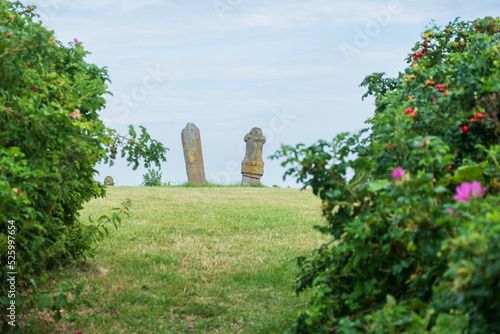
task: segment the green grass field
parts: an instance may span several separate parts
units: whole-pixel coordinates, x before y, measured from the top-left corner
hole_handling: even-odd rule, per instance
[[[39,321],[38,330],[43,333],[174,333],[280,333],[290,325],[307,304],[307,294],[296,297],[293,287],[297,269],[295,257],[309,252],[327,239],[312,227],[322,223],[320,202],[310,190],[231,187],[186,188],[182,187],[110,187],[106,198],[91,201],[82,213],[84,217],[91,215],[96,218],[128,199],[132,200],[132,216],[124,219],[118,231],[112,230],[109,238],[98,247],[96,258],[70,267],[64,273],[73,282],[84,279],[89,283],[84,295],[94,304],[92,308],[84,306],[75,311],[63,312],[63,320],[57,324],[43,320]]]

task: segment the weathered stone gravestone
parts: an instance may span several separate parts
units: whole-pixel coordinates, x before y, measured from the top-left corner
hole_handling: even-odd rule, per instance
[[[201,141],[200,132],[198,128],[192,123],[188,123],[182,131],[181,135],[184,154],[188,179],[188,182],[196,184],[205,184],[205,176],[203,160]]]
[[[263,145],[266,141],[266,137],[263,134],[261,128],[254,127],[249,133],[245,135],[244,140],[246,143],[246,151],[244,160],[242,162],[242,167],[241,171],[242,175],[242,185],[260,185],[260,178],[262,177],[264,168],[264,163],[262,159],[262,151]]]
[[[105,181],[104,181],[106,186],[114,186],[114,181],[112,177],[111,176],[107,176],[105,179]]]

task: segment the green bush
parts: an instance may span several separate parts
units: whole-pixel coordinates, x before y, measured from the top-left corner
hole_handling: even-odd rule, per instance
[[[355,134],[340,134],[330,142],[322,140],[309,147],[300,144],[295,147],[285,146],[272,157],[286,160],[281,165],[290,167],[284,176],[293,176],[321,198],[327,224],[316,228],[332,237],[331,242],[316,249],[312,254],[297,258],[301,271],[296,283],[297,294],[306,289],[313,289],[314,293],[308,310],[300,315],[290,332],[307,333],[500,333],[500,164],[500,44],[499,19],[486,18],[470,22],[452,22],[445,29],[435,26],[425,31],[407,59],[410,65],[397,78],[386,79],[381,72],[370,75],[362,83],[376,99],[375,115],[366,122],[370,127]]]
[[[161,180],[162,175],[159,170],[150,169],[149,168],[147,173],[143,175],[143,185],[148,187],[155,186],[160,186],[162,185]]]
[[[107,231],[107,223],[118,224],[118,213],[102,217],[95,223],[82,221],[77,213],[91,198],[105,196],[105,187],[93,179],[96,163],[112,163],[119,148],[136,169],[142,156],[147,169],[150,164],[165,161],[165,149],[162,144],[152,140],[143,127],[139,136],[131,125],[128,137],[119,136],[114,130],[105,127],[97,113],[104,108],[108,78],[106,69],[85,62],[84,57],[89,54],[77,39],[67,47],[54,38],[54,34],[33,21],[34,6],[25,7],[19,2],[0,1],[0,231],[1,274],[4,283],[8,277],[7,272],[16,272],[16,315],[37,303],[39,309],[50,308],[60,317],[59,309],[70,305],[64,296],[51,298],[44,294],[40,300],[34,299],[37,295],[36,279],[44,270],[60,266],[68,261],[84,256],[96,241],[101,239]],[[8,298],[8,285],[2,283],[0,305],[3,322],[6,308],[13,299]],[[15,252],[15,261],[7,257],[7,251]],[[10,327],[4,323],[3,333]],[[73,291],[77,297],[78,291],[75,286]]]

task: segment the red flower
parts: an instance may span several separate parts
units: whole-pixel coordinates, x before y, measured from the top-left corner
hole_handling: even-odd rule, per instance
[[[28,62],[27,65],[28,68],[30,68],[30,62]]]
[[[480,26],[476,24],[474,27],[474,29],[479,30],[480,30]]]
[[[393,242],[391,245],[391,249],[394,250],[398,247],[398,242]]]
[[[484,118],[484,114],[480,113],[477,113],[476,116],[477,119],[483,119]]]
[[[414,110],[412,108],[408,108],[406,111],[406,114],[412,115],[414,119],[415,117],[416,119],[416,114]]]
[[[461,127],[462,131],[463,134],[467,134],[469,131],[469,127],[466,125],[464,125]]]
[[[438,84],[435,86],[437,90],[442,90],[443,88],[443,86],[439,84]]]
[[[432,102],[435,102],[436,101],[436,97],[433,97]]]
[[[471,123],[477,121],[477,119],[475,118],[471,118],[470,121]]]

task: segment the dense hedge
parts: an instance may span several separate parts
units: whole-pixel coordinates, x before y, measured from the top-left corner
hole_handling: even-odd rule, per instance
[[[376,99],[375,115],[366,122],[370,127],[355,134],[340,134],[331,142],[321,141],[311,146],[284,146],[273,157],[285,159],[282,166],[290,166],[285,176],[292,175],[321,198],[327,225],[316,228],[332,237],[331,242],[320,247],[310,255],[298,258],[301,272],[296,285],[297,292],[312,288],[314,292],[309,309],[300,316],[290,332],[311,333],[500,333],[500,327],[500,113],[500,19],[486,18],[470,22],[453,22],[444,28],[436,26],[424,32],[408,57],[409,66],[397,78],[386,79],[381,72],[370,75],[362,83]]]
[[[2,280],[6,282],[8,272],[16,272],[16,315],[20,314],[23,305],[29,306],[20,292],[35,288],[37,276],[45,270],[85,255],[95,241],[103,237],[106,230],[106,222],[117,222],[119,216],[102,217],[99,222],[93,224],[80,220],[78,213],[84,203],[93,198],[106,195],[104,186],[93,178],[96,173],[95,167],[99,162],[112,163],[118,149],[122,148],[122,154],[136,169],[142,156],[147,167],[152,162],[158,164],[164,160],[165,149],[162,144],[152,140],[143,127],[141,135],[137,135],[131,126],[128,138],[120,136],[113,130],[106,127],[99,118],[99,112],[104,109],[108,78],[106,69],[85,62],[84,58],[88,53],[77,39],[65,46],[54,38],[54,33],[34,21],[34,6],[25,7],[20,3],[0,0],[0,245]],[[7,298],[8,284],[1,284],[0,314],[4,314],[6,308],[12,298]],[[15,267],[7,266],[7,251],[15,251]],[[46,295],[37,306],[50,307]],[[52,309],[57,310],[65,303],[60,302]]]

